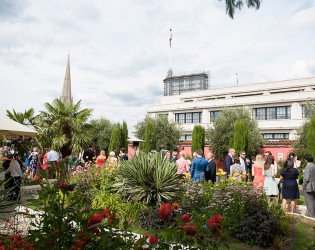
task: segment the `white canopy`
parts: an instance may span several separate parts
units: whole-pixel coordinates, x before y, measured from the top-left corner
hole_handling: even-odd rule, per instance
[[[8,118],[0,116],[0,135],[20,136],[33,136],[38,134],[38,132],[31,128],[14,121]]]

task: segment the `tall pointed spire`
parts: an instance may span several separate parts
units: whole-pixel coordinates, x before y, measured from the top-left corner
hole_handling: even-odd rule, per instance
[[[60,98],[63,103],[68,103],[72,100],[71,91],[71,85],[70,68],[70,52],[69,52],[67,65],[66,70],[64,81],[63,90],[62,89],[62,94],[61,98]]]

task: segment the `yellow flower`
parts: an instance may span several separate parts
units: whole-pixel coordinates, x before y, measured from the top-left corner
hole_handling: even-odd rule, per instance
[[[109,169],[107,166],[106,168],[107,172]]]
[[[189,174],[185,174],[186,178],[190,178],[192,176]]]
[[[246,175],[246,172],[243,172],[242,175]]]
[[[95,155],[94,157],[91,159],[95,159]]]
[[[179,181],[180,184],[182,184],[182,181]]]
[[[225,181],[223,179],[219,181],[222,183]]]
[[[227,174],[227,172],[222,172],[221,175],[223,175],[223,176]]]
[[[186,194],[187,195],[190,193],[187,191]]]
[[[218,169],[219,172],[223,172],[223,169]]]
[[[235,173],[234,176],[236,177],[240,175],[239,173]]]
[[[216,184],[216,187],[220,186],[218,185],[220,184]]]
[[[205,215],[204,213],[202,216],[203,218],[207,216]]]
[[[205,191],[204,194],[207,194]]]
[[[88,157],[89,156],[86,156],[86,160]]]
[[[247,185],[250,185],[251,183],[252,182],[247,182]]]
[[[119,157],[121,157],[121,154],[119,154]]]
[[[264,184],[260,183],[259,182],[258,187],[262,187],[263,185]]]
[[[219,176],[220,176],[220,172],[217,172],[216,175]]]
[[[203,185],[200,183],[198,183],[198,186],[201,187]]]

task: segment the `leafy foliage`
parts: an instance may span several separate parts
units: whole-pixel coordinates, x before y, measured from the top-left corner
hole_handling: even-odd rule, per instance
[[[195,125],[192,134],[191,152],[193,155],[193,152],[197,151],[198,149],[202,149],[204,152],[205,140],[205,128],[200,125]]]
[[[236,121],[240,120],[244,120],[248,126],[249,131],[248,138],[248,155],[256,155],[259,151],[263,143],[263,138],[259,130],[256,118],[252,116],[252,110],[246,106],[241,109],[224,109],[221,113],[215,120],[212,128],[208,128],[206,132],[206,137],[210,142],[210,147],[216,156],[217,159],[222,159],[224,155],[228,150],[230,141],[232,141],[234,137],[234,128]]]
[[[235,149],[236,153],[237,156],[241,150],[243,150],[248,154],[249,154],[248,149],[249,131],[248,126],[245,120],[242,119],[235,122],[234,131],[234,138],[233,143],[234,141],[233,148]]]
[[[142,154],[127,161],[122,162],[119,170],[117,174],[118,178],[118,182],[114,185],[119,188],[120,192],[126,195],[136,202],[140,202],[147,205],[155,206],[164,202],[168,202],[178,200],[182,196],[183,190],[183,186],[177,184],[181,181],[181,176],[177,174],[177,168],[175,164],[163,159],[161,153],[155,153],[150,158],[148,154]]]
[[[306,132],[307,139],[306,137],[307,145],[307,153],[312,154],[310,155],[315,156],[315,114],[312,114],[312,115],[307,127],[307,134]]]
[[[92,141],[93,145],[96,145],[100,150],[104,150],[108,151],[109,146],[110,142],[110,139],[114,126],[110,121],[110,120],[103,118],[99,118],[101,119],[95,119],[90,122],[91,128]]]
[[[112,131],[112,132],[110,140],[109,151],[113,151],[116,150],[119,154],[121,143],[121,128],[119,123],[118,122]]]
[[[7,114],[8,117],[13,120],[24,125],[33,125],[34,117],[34,110],[33,108],[29,108],[29,109],[24,111],[24,113],[18,112],[16,112],[13,108],[13,111],[6,110]]]
[[[242,0],[226,0],[225,2],[226,12],[232,19],[234,18],[235,10],[238,9],[240,10],[243,6],[244,5],[244,1]],[[246,0],[246,4],[248,8],[252,8],[259,9],[260,7],[260,0]],[[218,0],[221,1],[223,0]]]
[[[71,150],[79,151],[80,147],[85,147],[90,142],[92,138],[89,132],[90,125],[86,122],[91,115],[92,109],[81,109],[81,100],[74,105],[73,101],[66,103],[61,102],[61,100],[56,98],[52,103],[45,103],[46,111],[41,111],[35,122],[37,130],[39,133],[38,141],[42,147],[51,147],[57,149],[62,153],[63,159],[71,154]]]
[[[182,134],[182,129],[177,123],[173,122],[169,122],[167,116],[162,116],[155,118],[154,119],[148,116],[144,119],[144,120],[137,123],[135,127],[135,136],[140,139],[144,140],[145,134],[145,129],[146,125],[149,121],[153,121],[154,123],[154,128],[156,140],[156,143],[155,150],[160,151],[161,149],[176,150],[178,146],[178,142],[180,137]]]
[[[143,151],[147,153],[148,152],[156,148],[156,138],[155,133],[154,122],[151,120],[147,122],[145,129],[144,144]]]
[[[127,124],[124,120],[121,128],[121,148],[125,148],[128,152],[128,129]]]

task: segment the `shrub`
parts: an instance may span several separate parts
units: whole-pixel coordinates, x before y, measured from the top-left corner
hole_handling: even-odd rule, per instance
[[[171,202],[180,199],[184,190],[183,186],[178,184],[181,179],[181,176],[177,174],[177,168],[175,164],[163,159],[161,152],[150,156],[147,154],[143,154],[138,157],[134,157],[128,161],[122,162],[119,170],[117,173],[118,180],[115,186],[119,188],[120,192],[126,195],[135,202],[140,202],[147,205],[151,205],[154,207],[163,203],[164,202]]]

